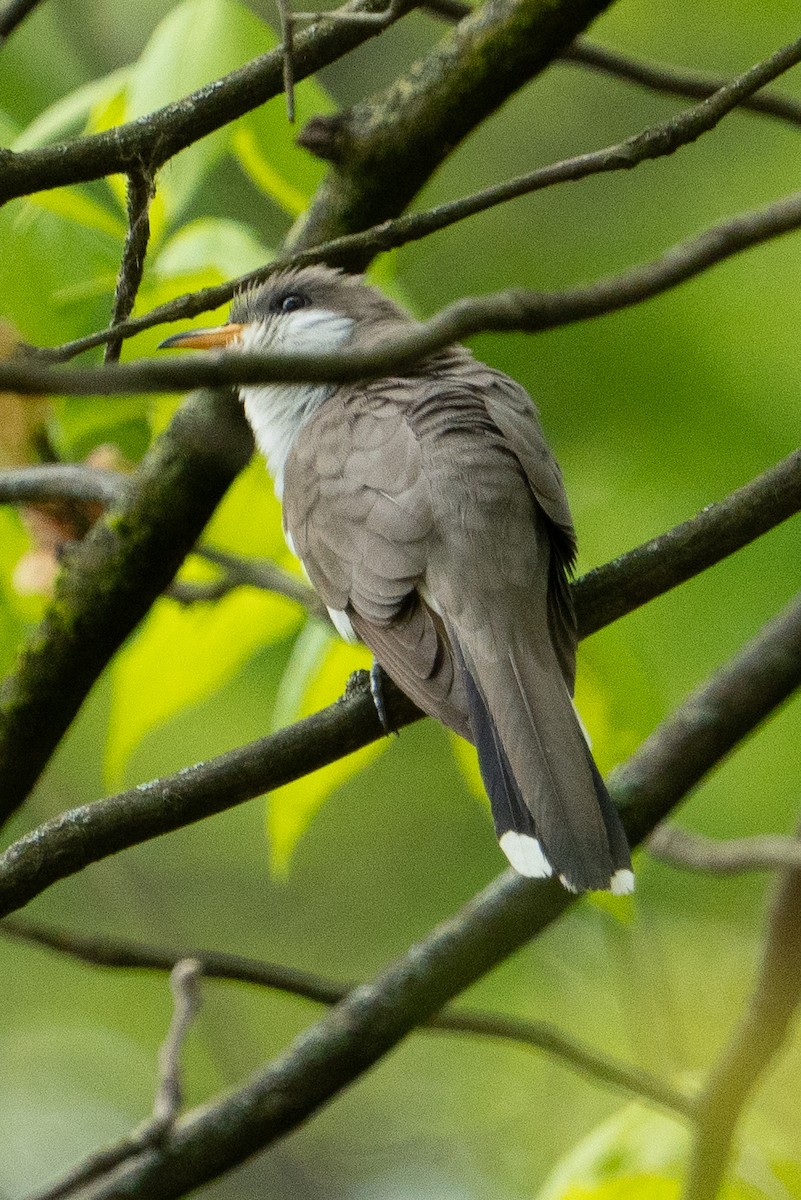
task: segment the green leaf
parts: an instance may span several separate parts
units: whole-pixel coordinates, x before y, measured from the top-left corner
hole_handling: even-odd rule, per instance
[[[58,142],[70,134],[77,132],[89,121],[93,110],[120,92],[128,77],[128,68],[122,68],[98,80],[89,82],[60,99],[49,107],[18,135],[11,148],[16,151],[27,150]]]
[[[4,147],[10,147],[18,135],[18,126],[5,111],[0,110],[0,144]]]
[[[569,1187],[563,1194],[564,1200],[679,1200],[680,1192],[680,1180],[657,1175],[638,1174],[621,1177],[595,1186],[587,1187],[580,1185]]]
[[[212,604],[203,602],[184,607],[168,599],[158,601],[138,635],[120,652],[112,669],[112,701],[104,769],[110,789],[122,787],[126,766],[133,751],[148,732],[190,706],[198,704],[229,679],[260,648],[281,639],[297,628],[301,618],[297,605],[281,597],[249,588],[240,588]]]
[[[104,768],[110,786],[119,787],[130,755],[149,731],[193,704],[197,704],[232,677],[255,651],[295,633],[304,619],[298,604],[263,591],[241,587],[217,602],[199,602],[185,608],[166,598],[157,603],[137,636],[120,652],[112,668],[113,696]],[[237,478],[205,531],[204,542],[219,548],[281,562],[290,556],[282,534],[280,509],[262,463],[256,460]],[[180,578],[209,578],[209,567],[195,559]]]
[[[141,117],[209,83],[273,48],[278,41],[272,31],[246,7],[235,0],[184,0],[159,24],[131,73],[126,115],[129,120]],[[224,127],[180,153],[161,173],[159,183],[163,190],[168,214],[172,220],[185,208],[206,175],[225,151],[230,142],[230,129]]]
[[[251,180],[285,212],[294,219],[303,212],[325,174],[326,166],[321,160],[297,147],[295,143],[297,132],[313,115],[332,112],[336,107],[331,97],[313,77],[299,82],[295,88],[296,124],[291,126],[287,120],[285,98],[282,94],[245,116],[236,124],[231,143],[232,151]]]
[[[14,245],[14,254],[0,254],[0,311],[14,322],[26,339],[39,344],[50,344],[70,338],[107,323],[109,296],[94,289],[65,300],[77,281],[82,284],[105,280],[113,284],[119,258],[120,242],[118,238],[44,209],[27,199],[0,209],[0,246]]]
[[[350,645],[342,641],[319,622],[310,621],[298,638],[285,672],[275,707],[274,722],[279,727],[296,721],[335,701],[342,694],[349,675],[357,669],[369,669],[373,659],[366,647]],[[388,744],[385,738],[270,793],[267,804],[267,827],[272,867],[278,875],[288,872],[294,848],[329,795],[380,755]]]
[[[251,230],[241,223],[224,219],[207,217],[195,220],[182,227],[164,246],[153,265],[154,272],[163,278],[185,275],[200,271],[212,273],[218,272],[221,281],[244,274],[256,269],[274,257],[274,253],[260,242]]]
[[[97,231],[122,242],[126,232],[125,222],[96,201],[84,189],[65,187],[36,193],[29,198],[29,203],[71,221],[88,229]],[[111,280],[113,286],[114,276]]]
[[[649,1112],[635,1105],[631,1105],[621,1110],[599,1126],[573,1148],[555,1169],[538,1195],[537,1200],[580,1200],[583,1188],[587,1196],[607,1196],[600,1189],[629,1177],[653,1177],[663,1181],[656,1187],[665,1187],[667,1183],[680,1177],[689,1143],[687,1131],[675,1120],[666,1115]],[[667,1192],[665,1196],[672,1200],[673,1193]]]

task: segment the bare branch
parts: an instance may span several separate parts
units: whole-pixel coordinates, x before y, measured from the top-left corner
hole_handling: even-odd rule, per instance
[[[152,1117],[117,1144],[93,1153],[54,1184],[31,1196],[27,1200],[61,1200],[104,1176],[110,1171],[147,1148],[160,1143],[168,1133],[177,1118],[182,1101],[180,1058],[182,1046],[200,1003],[199,982],[201,964],[192,958],[182,958],[171,964],[170,983],[174,1001],[173,1017],[166,1037],[158,1055],[159,1080]]]
[[[401,370],[448,345],[482,332],[540,332],[612,313],[660,295],[717,264],[756,245],[795,230],[801,225],[801,192],[796,192],[763,208],[741,214],[667,250],[662,256],[591,284],[552,293],[537,293],[519,289],[459,300],[404,334],[379,343],[371,351],[310,354],[263,354],[196,352],[190,361],[152,359],[98,368],[62,367],[18,359],[0,363],[0,388],[27,394],[110,395],[134,392],[184,391],[192,387],[223,387],[236,384],[281,381],[342,381],[374,377]]]
[[[276,0],[282,34],[283,48],[283,83],[285,95],[288,121],[292,125],[295,120],[295,101],[294,90],[295,80],[294,57],[294,18],[289,8],[289,0]]]
[[[241,1089],[183,1117],[158,1152],[144,1151],[88,1190],[84,1200],[147,1195],[150,1200],[177,1196],[175,1181],[179,1178],[182,1193],[217,1176],[291,1131],[368,1069],[415,1028],[558,917],[572,901],[556,881],[527,881],[509,871],[368,985],[356,989],[313,1028],[307,1031],[277,1060],[251,1077]],[[698,780],[801,682],[801,600],[764,628],[763,632],[657,730],[610,782],[632,840],[645,836]]]
[[[202,973],[202,963],[191,957],[184,957],[175,963],[170,974],[170,983],[174,1004],[174,1012],[168,1033],[159,1053],[159,1084],[153,1106],[153,1127],[159,1130],[159,1140],[166,1135],[176,1120],[183,1102],[183,1088],[181,1074],[180,1057],[184,1041],[200,1005],[199,979]]]
[[[760,967],[752,994],[739,1023],[711,1074],[699,1100],[696,1116],[695,1137],[683,1200],[715,1200],[722,1183],[736,1127],[750,1095],[786,1039],[801,998],[801,866],[797,865],[785,869],[771,905]],[[801,838],[801,826],[796,834]]]
[[[354,106],[327,123],[333,137],[325,155],[333,164],[303,220],[291,235],[293,250],[312,247],[339,235],[362,229],[401,213],[433,172],[464,138],[520,88],[546,67],[612,0],[561,0],[543,5],[542,0],[493,0],[493,4],[481,5],[462,20],[446,37],[384,92]],[[352,270],[364,268],[371,255],[354,254],[340,264]]]
[[[0,924],[0,934],[40,945],[93,965],[120,968],[170,970],[183,959],[190,957],[201,965],[203,977],[254,984],[327,1005],[333,1005],[346,998],[356,985],[344,985],[318,974],[230,954],[204,951],[171,951],[118,939],[87,936],[8,919]],[[682,1116],[690,1115],[693,1103],[686,1094],[646,1072],[619,1061],[567,1035],[551,1024],[489,1012],[460,1008],[446,1010],[430,1019],[424,1029],[503,1039],[552,1055],[599,1082],[622,1090]]]
[[[801,838],[778,835],[759,835],[735,839],[719,840],[668,825],[657,828],[647,841],[647,848],[654,857],[675,867],[719,875],[793,867],[801,868]]]
[[[709,97],[726,84],[725,79],[666,65],[643,62],[615,50],[592,43],[580,37],[560,55],[562,60],[593,69],[665,94],[702,99]],[[790,98],[769,92],[746,98],[740,102],[739,108],[780,119],[795,125],[801,125],[801,103]]]
[[[581,636],[586,637],[727,557],[801,510],[801,451],[797,451],[719,502],[709,505],[695,517],[600,567],[591,570],[572,585]],[[32,502],[63,497],[111,503],[128,483],[128,477],[78,466],[51,465],[0,471],[0,502]],[[248,585],[285,595],[303,605],[313,615],[327,620],[327,610],[312,589],[266,560],[248,560],[201,544],[193,551],[223,569],[228,577],[211,585],[222,595],[233,586]]]
[[[128,481],[123,474],[75,464],[64,464],[58,463],[0,470],[0,503],[26,504],[57,499],[70,499],[78,502],[112,504],[118,500]]]
[[[796,453],[752,482],[684,524],[578,580],[574,589],[580,637],[586,636],[724,557],[798,510],[801,500],[799,475],[801,452]],[[173,780],[151,783],[153,812],[143,818],[143,839],[207,815],[205,803],[220,804],[207,810],[218,811],[279,785],[270,769],[272,755],[296,755],[293,778],[316,765],[304,755],[303,738],[293,741],[292,731],[286,731],[180,774],[182,781],[193,780],[188,800],[190,816],[179,816],[176,824],[159,825],[162,789],[168,786],[173,793]],[[309,736],[326,738],[322,765],[382,735],[367,688],[352,713],[352,725],[342,724],[343,706],[338,704],[309,720]],[[139,789],[90,807],[95,818],[108,811],[110,821],[97,845],[99,858],[129,845],[128,802],[136,814],[143,791]],[[17,730],[9,723],[4,753],[26,781],[38,743],[27,745],[27,722]],[[37,488],[48,472],[73,484],[82,474],[94,488],[98,473],[80,468],[50,467],[18,472]],[[421,715],[396,689],[388,688],[388,695],[395,698],[390,720],[397,729]],[[263,568],[228,560],[219,551],[205,549],[221,565],[227,562],[255,582]],[[48,705],[57,710],[64,699],[64,688],[45,692]],[[54,880],[45,878],[45,883],[33,882],[34,892],[22,894],[21,904]],[[83,866],[87,850],[81,837],[76,845],[77,860]],[[73,859],[59,859],[67,875],[75,869]],[[4,480],[16,478],[17,472],[0,473],[0,497]],[[45,654],[47,668],[52,669],[53,648]],[[42,493],[30,490],[23,495],[34,499]],[[19,906],[15,898],[6,912]],[[0,748],[5,744],[0,726]],[[151,817],[157,822],[150,832]]]
[[[133,311],[137,293],[142,279],[150,233],[149,211],[151,202],[155,194],[155,181],[152,172],[136,167],[129,172],[127,186],[127,210],[128,228],[115,293],[111,321],[112,329],[125,321]],[[106,345],[104,362],[118,361],[124,339],[118,332],[110,338]]]
[[[282,595],[299,603],[313,616],[330,623],[328,611],[321,599],[309,585],[265,559],[248,559],[204,545],[196,547],[194,552],[225,571],[229,588],[239,586],[250,586]]]

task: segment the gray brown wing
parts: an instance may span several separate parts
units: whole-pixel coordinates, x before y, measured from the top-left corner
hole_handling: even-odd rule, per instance
[[[560,468],[548,446],[533,402],[524,388],[503,374],[487,368],[485,399],[488,412],[522,466],[535,501],[545,515],[552,549],[548,613],[548,624],[557,654],[572,695],[575,684],[575,663],[577,636],[575,615],[567,580],[576,558],[576,537]]]
[[[299,434],[287,461],[283,502],[284,524],[313,585],[329,608],[346,614],[354,629],[391,677],[424,710],[464,736],[470,736],[464,685],[455,669],[443,623],[421,598],[418,589],[425,576],[428,541],[432,534],[432,515],[427,486],[421,470],[420,448],[405,419],[403,407],[374,389],[335,395],[326,401]]]

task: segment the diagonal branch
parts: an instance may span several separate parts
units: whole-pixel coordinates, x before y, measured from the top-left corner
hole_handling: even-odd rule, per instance
[[[558,4],[537,0],[493,0],[467,15],[433,51],[383,92],[332,118],[318,118],[305,131],[300,143],[320,153],[333,165],[292,241],[291,248],[298,251],[339,235],[362,229],[400,213],[437,168],[462,140],[526,83],[543,71],[577,34],[610,5],[611,0],[559,0]],[[345,264],[350,270],[364,268],[371,255],[352,255]]]
[[[709,97],[726,84],[724,79],[673,66],[644,62],[613,49],[595,44],[583,38],[579,38],[561,54],[561,60],[593,69],[665,94],[702,99]],[[795,125],[801,125],[801,103],[785,96],[770,92],[746,98],[740,104],[739,108],[780,119]]]
[[[538,884],[507,872],[502,875],[462,910],[368,984],[356,989],[319,1023],[296,1040],[279,1059],[252,1076],[242,1088],[184,1116],[159,1152],[145,1151],[87,1191],[84,1200],[100,1200],[147,1195],[150,1200],[167,1200],[211,1180],[296,1128],[343,1089],[357,1079],[419,1025],[556,919],[572,901],[554,880]],[[801,683],[801,602],[794,602],[653,734],[611,781],[632,841],[640,840],[747,733]]]
[[[17,921],[0,922],[0,934],[49,948],[88,964],[116,968],[170,970],[187,958],[199,962],[204,977],[253,984],[331,1006],[346,998],[356,985],[345,985],[317,974],[227,953],[193,950],[174,951],[119,939],[87,936]],[[689,1116],[693,1106],[687,1094],[641,1069],[619,1061],[566,1034],[549,1023],[471,1009],[449,1009],[431,1018],[423,1029],[506,1040],[554,1056],[589,1077],[682,1116]]]
[[[581,638],[585,637],[702,572],[769,531],[801,510],[801,451],[796,451],[720,501],[707,506],[697,515],[574,581],[572,588]],[[56,464],[0,471],[0,502],[25,503],[65,497],[85,501],[114,502],[130,478],[81,466]],[[314,615],[325,619],[326,609],[308,586],[281,571],[268,561],[252,561],[202,545],[194,551],[227,572],[230,585],[245,584],[286,595],[304,605]]]
[[[295,725],[209,761],[56,817],[12,846],[0,860],[0,916],[19,908],[54,882],[123,849],[217,813],[291,781],[379,738],[383,733],[368,686],[360,676],[339,702]],[[610,620],[628,610],[617,601],[610,603],[608,595],[626,594],[628,568],[635,582],[630,599],[631,610],[641,604],[649,588],[647,565],[649,559],[664,591],[674,582],[662,572],[660,557],[666,547],[676,555],[677,570],[690,577],[694,559],[708,566],[714,539],[712,511],[695,518],[705,535],[692,538],[693,521],[680,527],[674,550],[670,533],[611,563],[605,580],[603,569],[590,575],[593,600]],[[388,682],[386,697],[390,725],[397,730],[422,716],[409,699]],[[795,456],[762,477],[764,498],[770,510],[775,474],[787,470],[790,493],[797,482],[798,460]],[[596,619],[578,581],[576,596],[580,636],[596,631],[604,622]],[[22,759],[17,771],[27,769],[29,755],[23,727],[5,753]],[[741,517],[746,526],[753,523],[748,506],[759,506],[753,483],[733,496],[745,496]],[[737,505],[731,496],[720,505],[723,531]],[[59,853],[42,856],[40,847],[53,839]],[[163,805],[164,794],[170,795],[170,806]]]
[[[0,14],[0,47],[16,29],[39,4],[42,0],[9,0]]]
[[[366,351],[299,354],[196,353],[191,361],[150,359],[99,368],[54,366],[20,358],[0,363],[0,388],[25,394],[110,395],[136,392],[183,391],[193,387],[224,387],[236,384],[281,381],[344,381],[374,377],[402,370],[429,354],[482,332],[539,332],[606,315],[643,302],[664,293],[725,260],[763,242],[797,230],[801,224],[801,192],[793,193],[761,209],[745,212],[670,248],[659,257],[592,283],[549,294],[518,289],[456,301],[429,320]]]

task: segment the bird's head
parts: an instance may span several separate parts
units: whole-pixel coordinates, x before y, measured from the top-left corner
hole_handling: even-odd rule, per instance
[[[327,353],[357,340],[361,348],[411,320],[398,306],[362,279],[322,265],[311,266],[277,272],[262,283],[240,293],[233,302],[228,323],[221,326],[191,330],[171,336],[161,343],[161,348],[230,349],[295,353]]]

